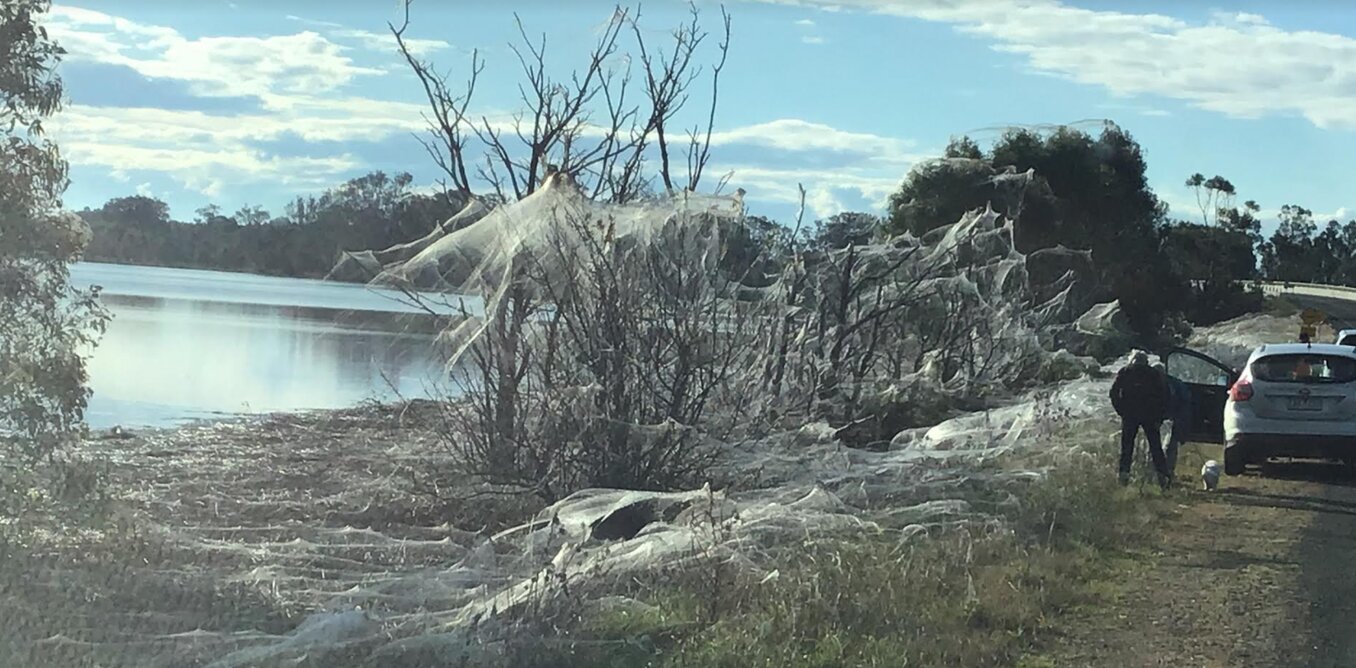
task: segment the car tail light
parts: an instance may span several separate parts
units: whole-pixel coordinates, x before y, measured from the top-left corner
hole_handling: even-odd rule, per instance
[[[1245,374],[1230,387],[1229,394],[1230,399],[1236,402],[1244,402],[1248,401],[1253,397],[1254,391],[1249,374]]]

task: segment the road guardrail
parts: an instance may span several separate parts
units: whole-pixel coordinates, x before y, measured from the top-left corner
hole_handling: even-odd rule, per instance
[[[1254,283],[1259,286],[1264,294],[1272,296],[1290,294],[1303,296],[1326,297],[1349,300],[1356,300],[1356,288],[1351,287],[1292,282],[1280,282],[1264,281]]]

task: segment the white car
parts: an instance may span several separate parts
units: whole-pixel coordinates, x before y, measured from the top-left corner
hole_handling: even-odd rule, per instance
[[[1356,347],[1356,329],[1343,329],[1338,332],[1335,341],[1338,345]]]
[[[1356,347],[1333,344],[1290,344],[1266,344],[1253,352],[1241,374],[1230,386],[1223,413],[1224,467],[1228,475],[1239,475],[1250,464],[1259,464],[1274,456],[1328,459],[1356,463]]]

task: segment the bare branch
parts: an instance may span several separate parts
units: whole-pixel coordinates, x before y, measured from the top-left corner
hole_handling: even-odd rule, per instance
[[[469,195],[472,177],[488,182],[499,194],[521,199],[536,191],[548,174],[558,171],[570,174],[592,198],[624,202],[636,197],[650,184],[645,174],[647,152],[657,142],[660,156],[657,172],[668,193],[683,185],[673,179],[669,122],[687,105],[690,87],[701,74],[694,56],[705,40],[695,4],[690,7],[691,18],[673,32],[670,47],[650,52],[639,25],[640,11],[617,6],[582,67],[558,80],[547,70],[548,36],[530,34],[520,16],[514,15],[517,35],[509,47],[519,61],[519,108],[507,125],[470,113],[478,78],[485,65],[478,53],[473,53],[470,74],[460,91],[410,50],[407,34],[411,24],[410,0],[406,0],[401,24],[389,26],[409,67],[419,80],[429,107],[425,115],[431,136],[419,140],[435,165],[447,176],[448,187]],[[706,132],[692,131],[690,139],[688,188],[696,187],[709,157],[719,76],[729,45],[729,16],[722,7],[726,33],[712,83],[712,107],[708,111]],[[631,60],[618,67],[622,33],[629,27],[636,41],[634,48],[644,69],[644,111],[633,101]],[[483,160],[493,161],[474,168],[468,164],[469,140],[483,144]]]
[[[731,17],[722,4],[721,9],[724,31],[723,39],[719,45],[720,57],[712,72],[712,81],[711,98],[704,139],[698,141],[694,132],[691,138],[692,143],[689,155],[689,190],[697,190],[701,177],[710,157],[711,139],[715,120],[719,89],[720,75],[727,61],[731,32]]]
[[[479,74],[483,71],[484,65],[476,51],[472,53],[470,75],[464,87],[465,93],[460,96],[451,95],[445,76],[437,75],[428,63],[416,57],[411,51],[405,39],[405,34],[410,24],[410,7],[412,0],[406,0],[403,6],[403,18],[400,27],[387,23],[402,55],[420,83],[430,107],[432,118],[425,116],[430,132],[437,138],[438,144],[425,141],[424,146],[435,159],[435,163],[448,175],[458,192],[468,195],[472,193],[465,160],[465,140],[463,129],[467,123],[466,112],[473,97]]]

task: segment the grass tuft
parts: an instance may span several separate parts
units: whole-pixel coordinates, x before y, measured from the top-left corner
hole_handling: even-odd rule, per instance
[[[1105,599],[1111,592],[1099,585],[1125,561],[1127,551],[1146,535],[1162,498],[1158,490],[1117,486],[1110,456],[1073,455],[1015,493],[1019,502],[1009,505],[1005,523],[956,527],[905,540],[893,532],[805,542],[769,581],[729,580],[716,593],[696,580],[655,585],[635,592],[638,605],[597,608],[584,616],[584,623],[572,633],[569,665],[615,666],[817,668],[833,666],[967,666],[1016,665],[1039,668],[1046,664],[1030,653],[1053,632],[1053,620],[1069,610]],[[723,599],[717,607],[710,598],[718,595]]]

